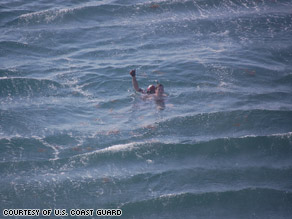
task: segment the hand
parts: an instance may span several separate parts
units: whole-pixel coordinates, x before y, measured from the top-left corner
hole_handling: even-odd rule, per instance
[[[131,70],[130,73],[131,76],[134,77],[136,76],[136,71],[135,70]]]

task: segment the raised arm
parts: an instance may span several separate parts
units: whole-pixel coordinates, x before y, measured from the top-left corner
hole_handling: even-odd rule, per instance
[[[143,94],[143,90],[140,88],[139,87],[138,83],[136,79],[136,74],[135,70],[131,70],[130,73],[130,74],[132,77],[132,82],[134,89],[138,92],[142,92]]]

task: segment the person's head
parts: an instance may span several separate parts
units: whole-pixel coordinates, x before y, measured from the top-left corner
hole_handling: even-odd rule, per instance
[[[155,93],[155,89],[156,89],[154,85],[149,85],[147,89],[147,94],[154,94]]]
[[[164,92],[164,86],[161,84],[157,84],[155,88],[155,93],[157,96],[161,96]]]

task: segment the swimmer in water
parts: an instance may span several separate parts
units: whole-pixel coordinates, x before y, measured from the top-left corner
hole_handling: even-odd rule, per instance
[[[136,71],[131,69],[130,74],[132,77],[132,83],[135,90],[143,94],[152,95],[148,97],[150,97],[153,96],[155,101],[157,105],[159,110],[164,110],[165,108],[164,98],[166,95],[164,92],[164,86],[161,84],[157,84],[156,86],[152,85],[149,85],[146,92],[142,89],[140,88],[136,79]]]
[[[152,85],[149,85],[146,92],[143,89],[139,88],[138,81],[137,83],[136,76],[136,71],[131,69],[130,74],[132,77],[132,82],[134,89],[138,92],[140,92],[144,94],[152,94],[157,98],[161,98],[165,96],[164,91],[164,86],[161,84],[157,84],[156,86]]]

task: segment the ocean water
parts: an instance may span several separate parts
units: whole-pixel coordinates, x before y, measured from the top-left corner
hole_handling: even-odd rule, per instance
[[[68,214],[71,209],[121,209],[123,218],[292,218],[292,1],[284,0],[130,0],[1,0],[0,7],[0,214],[3,219],[3,209],[65,209]],[[129,73],[130,69],[136,69],[139,86],[145,89],[149,84],[162,83],[167,95],[161,102],[134,92]]]

